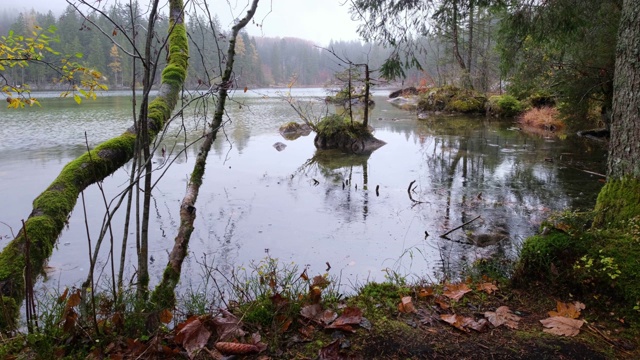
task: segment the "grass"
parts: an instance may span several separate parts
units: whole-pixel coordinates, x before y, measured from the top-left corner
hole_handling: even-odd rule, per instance
[[[521,115],[519,122],[524,126],[537,129],[554,132],[564,130],[565,125],[561,118],[557,109],[553,107],[543,107],[539,108],[532,108]]]
[[[267,349],[262,353],[239,358],[253,359],[263,357],[297,359],[317,358],[319,353],[340,352],[344,357],[398,359],[447,358],[484,358],[521,359],[523,348],[544,358],[632,358],[640,354],[638,350],[626,350],[606,342],[601,335],[584,330],[577,338],[563,339],[543,333],[539,320],[548,316],[546,312],[554,309],[556,299],[573,300],[569,293],[559,293],[538,279],[530,278],[528,289],[514,287],[502,276],[509,267],[500,261],[490,259],[472,264],[465,270],[464,281],[452,284],[444,281],[435,283],[422,279],[411,281],[397,273],[389,273],[386,281],[365,283],[345,294],[340,293],[339,280],[326,273],[311,277],[309,269],[268,257],[242,268],[234,269],[222,284],[213,280],[221,277],[212,266],[203,263],[203,286],[190,286],[184,293],[172,322],[161,324],[149,333],[143,306],[128,298],[119,313],[102,312],[102,308],[109,309],[108,299],[100,294],[100,334],[93,332],[90,320],[80,315],[71,328],[64,326],[64,316],[68,314],[70,297],[57,295],[49,298],[47,306],[40,306],[41,329],[32,334],[19,334],[0,343],[0,357],[18,359],[94,358],[98,357],[151,358],[185,358],[182,340],[177,340],[178,329],[185,329],[186,318],[198,318],[209,330],[211,338],[196,359],[206,358],[215,351],[214,344],[218,333],[211,320],[220,315],[216,306],[226,305],[242,329],[258,336]],[[548,258],[556,249],[570,247],[567,237],[582,235],[590,215],[585,213],[565,213],[549,220],[547,226],[555,229],[546,242],[535,241],[523,248],[524,256],[536,261],[537,269],[548,269]],[[488,311],[494,311],[501,306],[507,306],[521,316],[519,329],[490,326],[485,331],[460,330],[441,320],[441,315],[454,314],[478,320]],[[584,315],[591,325],[612,333],[607,336],[632,343],[639,329],[620,329],[618,318],[607,314],[611,309],[611,302],[605,312],[589,306]],[[319,321],[303,316],[301,310],[312,305],[339,316],[348,308],[361,310],[362,318],[344,328],[332,328]],[[407,312],[398,307],[403,297],[410,297],[415,311]],[[468,290],[459,300],[452,300],[451,289],[456,285]],[[249,342],[249,336],[234,335],[232,341]],[[640,233],[640,220],[629,226]],[[492,291],[485,290],[488,283],[496,288]],[[500,277],[500,281],[489,278],[490,274]]]

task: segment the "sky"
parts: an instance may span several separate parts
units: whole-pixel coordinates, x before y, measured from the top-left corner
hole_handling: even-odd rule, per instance
[[[331,40],[358,40],[357,27],[358,23],[351,20],[348,10],[348,4],[340,6],[349,0],[347,0],[261,0],[258,6],[258,10],[254,18],[255,22],[262,25],[261,28],[250,23],[246,29],[251,36],[279,37],[294,37],[311,40],[322,46],[328,45]],[[67,5],[66,0],[23,0],[15,1],[1,0],[0,9],[15,9],[20,11],[35,9],[41,13],[50,10],[59,15]],[[221,9],[217,13],[223,26],[229,29],[234,18],[244,17],[249,0],[209,0],[212,10]],[[102,4],[111,5],[114,0],[102,0]],[[146,0],[140,0],[142,4]]]

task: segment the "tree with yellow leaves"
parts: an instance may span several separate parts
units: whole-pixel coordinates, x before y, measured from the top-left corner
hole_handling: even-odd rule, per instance
[[[54,36],[56,29],[54,25],[46,29],[35,25],[29,36],[19,35],[11,31],[5,36],[0,37],[0,91],[5,94],[9,108],[22,108],[26,105],[40,105],[37,99],[31,96],[29,84],[18,81],[11,76],[9,70],[13,68],[24,68],[32,64],[46,66],[55,70],[59,75],[57,82],[68,84],[69,89],[61,93],[62,98],[73,94],[74,100],[79,104],[82,100],[81,95],[87,98],[96,98],[95,90],[106,90],[107,86],[101,83],[102,75],[99,71],[83,66],[72,58],[80,59],[84,57],[82,53],[64,56],[50,47],[50,43],[60,41]],[[45,54],[59,58],[55,60],[45,59]]]

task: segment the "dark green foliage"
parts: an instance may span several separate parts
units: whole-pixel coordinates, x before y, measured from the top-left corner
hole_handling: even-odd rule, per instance
[[[493,115],[501,117],[512,117],[517,115],[521,113],[524,109],[524,105],[517,99],[513,96],[509,95],[494,95],[489,98],[487,105],[487,112]]]
[[[499,41],[503,69],[508,76],[510,92],[519,98],[525,98],[542,91],[565,103],[561,110],[569,119],[569,124],[578,126],[588,121],[601,120],[608,123],[612,103],[616,34],[620,13],[621,0],[588,0],[584,1],[560,0],[534,5],[524,2],[511,6],[501,24],[501,35]],[[594,111],[602,116],[593,116]]]

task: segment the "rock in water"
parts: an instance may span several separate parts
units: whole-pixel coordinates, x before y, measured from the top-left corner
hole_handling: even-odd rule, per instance
[[[276,142],[273,146],[278,152],[283,151],[286,147],[287,145],[283,143],[279,142]]]

